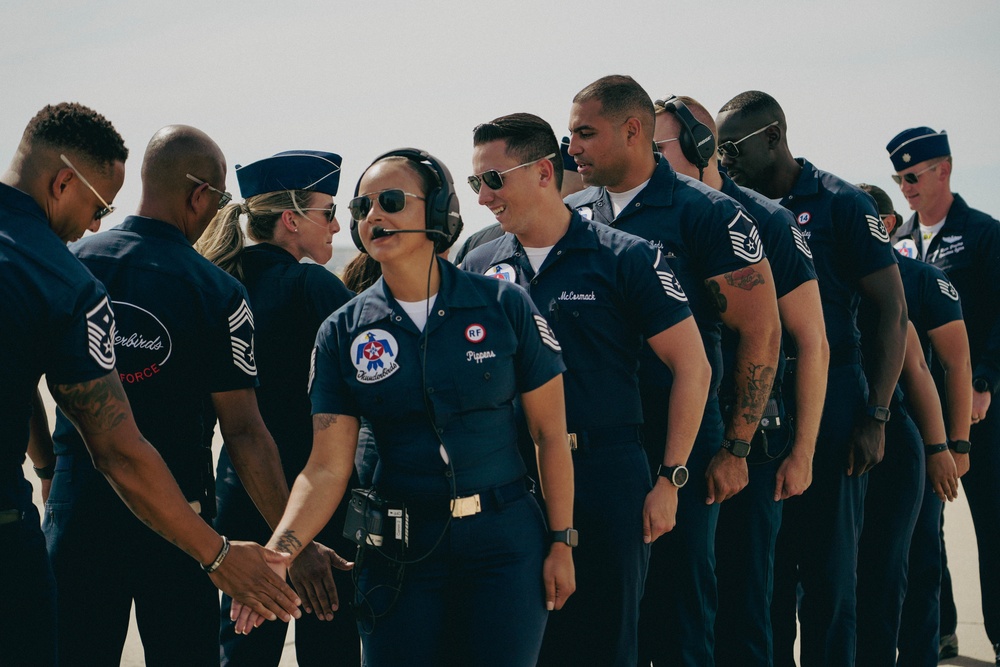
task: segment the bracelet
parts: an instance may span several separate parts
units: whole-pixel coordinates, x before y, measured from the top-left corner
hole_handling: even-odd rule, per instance
[[[56,466],[54,463],[47,466],[40,468],[32,466],[35,473],[39,479],[45,480],[49,480],[53,479]]]
[[[213,562],[209,566],[202,565],[202,570],[208,574],[214,573],[221,565],[229,552],[230,547],[230,543],[227,537],[223,535],[222,537],[223,541],[223,545],[219,553]]]
[[[943,443],[941,444],[924,444],[925,455],[929,456],[943,452],[948,451],[948,443]]]

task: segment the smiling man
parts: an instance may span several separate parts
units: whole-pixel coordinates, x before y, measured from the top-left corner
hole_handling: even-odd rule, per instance
[[[969,207],[962,197],[951,191],[950,182],[953,166],[947,134],[927,127],[917,127],[900,132],[886,146],[896,173],[893,177],[914,213],[901,227],[897,236],[904,244],[915,243],[918,257],[945,272],[960,296],[968,334],[973,372],[973,397],[970,438],[973,445],[970,470],[961,480],[968,497],[977,536],[985,627],[1000,664],[1000,530],[1000,495],[995,491],[1000,473],[1000,411],[990,403],[1000,384],[1000,222],[986,214]],[[942,592],[942,636],[954,635],[957,621],[949,585]]]

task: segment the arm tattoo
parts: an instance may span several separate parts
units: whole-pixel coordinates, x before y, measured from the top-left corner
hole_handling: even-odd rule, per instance
[[[337,415],[328,413],[320,413],[313,415],[313,427],[314,433],[325,430],[337,422]]]
[[[295,530],[288,529],[280,537],[276,545],[276,551],[293,554],[302,548],[302,543],[295,535]]]
[[[119,381],[113,374],[89,382],[69,385],[49,385],[53,398],[71,420],[86,433],[100,433],[112,430],[129,417],[131,411],[124,391]]]
[[[761,285],[765,283],[764,277],[751,266],[749,266],[739,270],[724,274],[724,278],[729,285],[748,291],[752,290],[757,285]]]
[[[725,295],[721,293],[720,287],[717,281],[711,279],[706,282],[711,297],[716,306],[719,313],[725,313],[728,307],[728,303]]]
[[[745,411],[742,416],[747,424],[756,424],[760,420],[764,406],[768,399],[775,374],[775,368],[751,363],[747,365],[746,388],[745,392],[741,399],[741,406]]]

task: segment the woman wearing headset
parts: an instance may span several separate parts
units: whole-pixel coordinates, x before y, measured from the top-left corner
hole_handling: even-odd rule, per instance
[[[332,258],[332,236],[339,231],[333,197],[338,191],[341,158],[337,154],[314,151],[288,151],[236,169],[244,203],[231,203],[220,210],[196,246],[200,253],[240,280],[247,288],[255,320],[255,356],[260,385],[256,391],[261,414],[278,447],[289,485],[306,464],[312,444],[312,424],[307,387],[311,352],[320,323],[354,295],[338,278],[322,266]],[[338,587],[346,602],[354,592],[350,574],[337,571],[331,580],[331,564],[344,566],[328,548],[310,546],[311,563],[302,562],[303,573],[292,570],[292,579],[307,611],[296,623],[296,652],[298,665],[358,665],[359,643],[354,616],[343,605],[335,617],[332,613]],[[265,540],[271,532],[247,494],[233,468],[227,450],[223,449],[218,462],[217,487],[218,514],[215,525],[237,539]],[[278,666],[283,651],[286,625],[270,624],[252,636],[237,634],[230,618],[231,598],[223,596],[220,621],[222,665]],[[344,521],[342,510],[318,536],[318,541],[343,553],[354,546],[340,536]],[[318,589],[303,582],[310,568],[322,572]],[[245,216],[247,232],[256,245],[246,247],[240,216]],[[316,264],[299,263],[306,257]]]
[[[317,337],[310,394],[313,404],[314,445],[309,462],[296,481],[284,517],[268,544],[293,556],[322,527],[348,487],[361,415],[371,422],[380,451],[374,486],[382,499],[405,504],[409,519],[407,547],[393,550],[391,524],[380,547],[359,549],[357,601],[365,665],[535,665],[548,610],[559,609],[575,587],[570,541],[550,543],[539,507],[526,487],[523,463],[517,449],[513,402],[520,397],[537,450],[550,527],[568,538],[572,523],[572,465],[567,440],[558,343],[523,291],[508,283],[465,273],[435,256],[454,241],[459,209],[448,170],[428,154],[405,148],[378,158],[362,177],[351,205],[354,236],[381,266],[383,278],[324,322]],[[254,621],[247,612],[237,622],[244,630]]]

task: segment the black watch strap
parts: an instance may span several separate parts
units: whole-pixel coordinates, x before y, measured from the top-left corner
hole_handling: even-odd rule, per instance
[[[948,451],[949,446],[946,442],[941,444],[925,444],[924,447],[925,455],[928,456]]]
[[[750,452],[751,446],[749,442],[743,440],[735,439],[724,439],[722,441],[721,447],[737,457],[742,458],[746,458]]]
[[[948,448],[958,454],[968,454],[971,449],[971,442],[968,440],[948,440]]]
[[[550,533],[552,541],[566,544],[572,548],[577,547],[579,540],[578,531],[572,528],[570,528],[560,531],[551,531]]]

